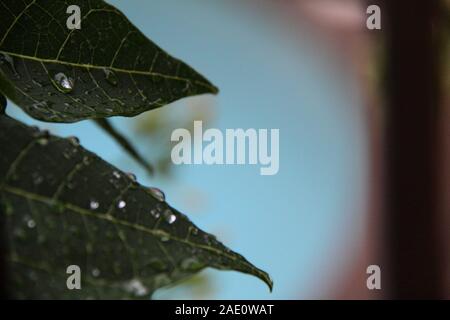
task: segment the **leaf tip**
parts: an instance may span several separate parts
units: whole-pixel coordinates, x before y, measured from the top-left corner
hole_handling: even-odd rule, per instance
[[[272,293],[273,289],[273,281],[269,274],[261,270],[259,270],[259,275],[256,276],[260,279],[268,286],[270,293]]]

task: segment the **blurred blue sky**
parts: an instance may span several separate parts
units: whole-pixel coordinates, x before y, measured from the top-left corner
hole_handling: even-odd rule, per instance
[[[234,272],[207,270],[215,289],[214,295],[208,298],[231,299],[279,299],[320,297],[326,294],[329,282],[339,275],[361,236],[363,219],[361,200],[365,197],[366,149],[366,133],[363,126],[362,109],[355,80],[333,60],[332,51],[308,30],[295,29],[281,20],[276,11],[245,5],[240,1],[182,0],[147,1],[127,0],[108,1],[120,8],[137,27],[168,52],[190,64],[217,85],[222,92],[214,99],[216,118],[204,126],[220,128],[280,128],[280,172],[274,176],[259,176],[259,166],[182,166],[176,168],[176,180],[166,180],[161,178],[151,179],[108,137],[89,121],[68,125],[39,124],[62,136],[77,135],[84,146],[125,171],[136,172],[141,183],[160,187],[165,191],[170,204],[190,216],[195,223],[207,231],[218,234],[219,239],[271,274],[275,284],[273,294],[269,293],[264,284],[255,278]],[[207,198],[207,205],[196,210],[186,199],[195,189]],[[133,119],[114,118],[113,122],[133,140]],[[191,298],[173,289],[157,292],[156,298]],[[7,108],[9,113],[29,123],[37,123],[16,108]],[[167,107],[176,112],[185,105],[183,101]]]

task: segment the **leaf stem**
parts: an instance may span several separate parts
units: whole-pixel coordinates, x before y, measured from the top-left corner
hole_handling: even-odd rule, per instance
[[[94,119],[95,123],[115,139],[117,143],[123,147],[132,157],[134,159],[147,170],[150,175],[154,175],[154,169],[152,165],[142,157],[129,141],[119,132],[113,127],[108,119],[104,118]]]

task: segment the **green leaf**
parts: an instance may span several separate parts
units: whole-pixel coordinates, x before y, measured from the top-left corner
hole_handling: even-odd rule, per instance
[[[127,298],[144,297],[163,286],[169,285],[194,274],[206,267],[228,270],[235,270],[256,276],[272,287],[268,274],[256,268],[242,256],[230,250],[212,236],[197,228],[187,217],[168,205],[155,190],[139,185],[132,176],[123,173],[94,154],[83,149],[74,138],[62,139],[23,124],[3,114],[0,118],[0,201],[6,224],[4,232],[10,249],[7,258],[9,264],[8,287],[16,298]],[[78,265],[81,269],[81,290],[68,290],[66,286],[67,275],[66,270],[69,265]]]
[[[207,93],[217,93],[217,89],[206,79],[186,64],[170,56],[142,34],[119,10],[101,0],[76,0],[68,2],[64,0],[0,0],[1,17],[0,24],[0,88],[6,95],[30,115],[39,120],[55,122],[73,122],[90,118],[100,118],[112,116],[133,116],[164,105],[184,97]],[[69,15],[66,11],[69,4],[79,6],[81,10],[81,29],[69,30],[66,25]],[[11,90],[2,90],[7,78],[15,90],[15,98]]]

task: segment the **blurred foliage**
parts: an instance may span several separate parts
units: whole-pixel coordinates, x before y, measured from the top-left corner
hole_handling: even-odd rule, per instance
[[[215,101],[213,96],[201,96],[184,99],[186,100],[174,103],[163,108],[157,109],[149,113],[145,113],[136,118],[134,125],[134,131],[143,142],[141,148],[148,159],[154,164],[157,174],[166,178],[173,177],[173,165],[171,159],[171,149],[178,142],[170,142],[171,133],[178,128],[184,128],[188,130],[193,134],[193,125],[195,120],[201,120],[205,123],[211,123],[215,117]]]

